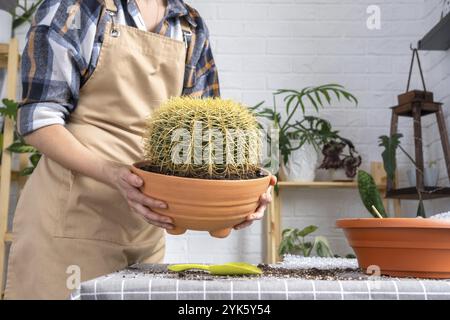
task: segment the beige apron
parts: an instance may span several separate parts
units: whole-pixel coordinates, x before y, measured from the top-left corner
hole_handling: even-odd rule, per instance
[[[82,282],[115,271],[137,262],[156,263],[162,261],[164,254],[164,231],[147,223],[139,216],[131,213],[126,201],[116,189],[65,168],[43,155],[34,172],[25,185],[16,210],[13,229],[14,235],[9,262],[5,298],[10,299],[66,299],[73,287],[79,269]],[[105,0],[106,13],[112,14],[112,22],[107,23],[104,39],[96,69],[87,82],[81,89],[79,102],[66,127],[78,140],[99,157],[129,165],[143,158],[142,137],[145,121],[153,109],[172,96],[179,96],[182,92],[185,64],[186,48],[184,42],[127,26],[114,24],[116,8],[112,0]]]

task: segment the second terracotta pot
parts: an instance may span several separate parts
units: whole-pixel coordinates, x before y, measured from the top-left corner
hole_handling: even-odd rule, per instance
[[[381,274],[399,277],[442,278],[450,278],[450,221],[414,218],[388,218],[382,219],[368,218],[366,219],[342,219],[337,221],[337,227],[342,228],[350,245],[354,249],[360,267],[365,271],[370,266],[379,267]]]
[[[244,221],[246,217],[255,211],[259,203],[259,197],[268,189],[270,182],[270,173],[261,178],[244,180],[214,180],[187,178],[154,173],[140,169],[147,163],[141,162],[132,165],[132,171],[144,180],[144,184],[141,189],[144,194],[167,203],[168,208],[164,209],[152,208],[155,212],[171,217],[176,228],[166,231],[171,234],[182,234],[188,229],[192,230],[207,231],[214,237],[223,238],[228,236],[234,226]]]

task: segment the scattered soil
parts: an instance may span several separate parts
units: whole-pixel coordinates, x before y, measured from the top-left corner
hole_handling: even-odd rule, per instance
[[[351,269],[338,269],[322,270],[314,268],[308,269],[298,269],[276,268],[263,264],[257,266],[262,269],[264,277],[275,278],[299,278],[307,280],[359,280],[365,279],[368,277],[359,270]]]
[[[227,178],[221,177],[210,177],[209,175],[201,176],[194,176],[196,177],[189,175],[183,176],[181,177],[190,178],[204,179],[213,180],[245,180],[256,179],[261,178],[267,176],[267,173],[262,170],[257,170],[259,171],[249,173],[245,176],[232,175],[225,177]],[[140,169],[146,171],[161,174],[168,175],[172,175],[172,174],[165,172],[162,171],[159,167],[155,166],[145,165],[146,166],[141,166]]]
[[[364,280],[368,277],[359,270],[349,269],[341,269],[321,270],[313,268],[311,269],[290,269],[277,267],[275,268],[265,264],[259,264],[258,267],[262,269],[263,275],[224,276],[217,276],[211,275],[207,272],[194,270],[181,272],[172,272],[167,270],[167,265],[148,266],[144,265],[138,265],[127,268],[127,275],[134,274],[137,276],[144,274],[150,274],[162,278],[175,279],[207,281],[225,279],[243,279],[241,280],[260,278],[287,279],[292,278],[310,280]]]

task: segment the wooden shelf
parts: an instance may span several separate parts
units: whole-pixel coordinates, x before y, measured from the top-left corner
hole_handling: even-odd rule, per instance
[[[8,44],[0,44],[0,69],[7,68],[8,62],[8,56],[10,48],[10,45]],[[18,62],[16,63],[20,64],[21,57],[19,53],[18,54]]]
[[[415,200],[419,200],[419,198],[416,187],[409,187],[407,188],[403,188],[392,190],[386,192],[386,197],[389,198],[394,199]],[[444,198],[450,197],[450,187],[425,187],[425,189],[422,193],[421,191],[422,199],[425,200]]]
[[[419,41],[418,46],[418,50],[432,50],[445,51],[450,48],[450,14],[448,14],[436,25]]]
[[[0,44],[0,69],[5,68],[7,67],[8,57],[9,44]]]
[[[401,105],[391,107],[392,110],[399,116],[409,117],[413,117],[413,107],[416,103],[420,103],[420,111],[422,116],[424,116],[430,114],[437,113],[442,105],[443,104],[438,102],[420,101],[415,101]]]
[[[303,182],[279,181],[277,186],[280,188],[294,188],[317,189],[331,189],[335,188],[338,189],[342,188],[346,189],[357,188],[358,186],[356,182],[352,181],[347,182],[331,181],[325,181]],[[379,189],[384,189],[387,187],[384,185],[378,185]]]

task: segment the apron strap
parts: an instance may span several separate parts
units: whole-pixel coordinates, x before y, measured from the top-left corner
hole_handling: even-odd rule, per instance
[[[183,39],[187,49],[188,47],[189,49],[192,38],[192,31],[190,26],[186,19],[182,17],[181,19],[180,17],[180,22],[183,35]]]
[[[185,18],[181,17],[180,20],[181,27],[183,35],[183,39],[185,43],[186,49],[187,47],[186,56],[186,63],[190,62],[192,57],[194,45],[195,45],[195,32],[192,32],[191,26]]]
[[[113,12],[117,12],[118,10],[114,2],[114,0],[104,0],[105,7],[107,11]]]
[[[117,29],[116,19],[116,15],[118,10],[116,4],[115,6],[114,0],[103,0],[104,4],[104,13],[106,12],[111,18],[112,28],[111,26],[110,34],[111,36],[116,38],[120,36],[120,32],[118,28]]]

